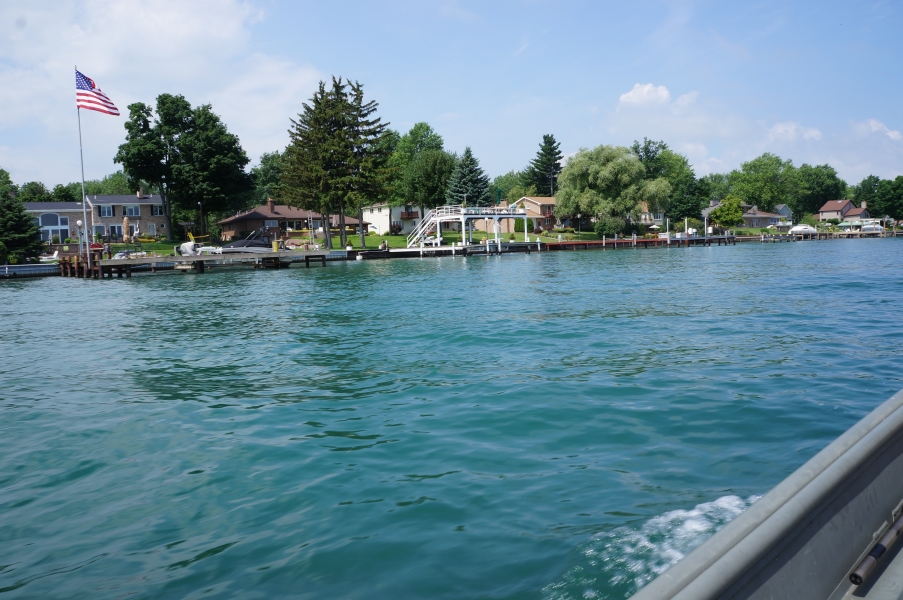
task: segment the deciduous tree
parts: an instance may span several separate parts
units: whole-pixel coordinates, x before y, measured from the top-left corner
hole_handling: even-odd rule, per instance
[[[804,163],[797,171],[800,187],[800,192],[796,202],[792,204],[788,202],[789,206],[795,215],[803,215],[815,213],[829,200],[843,199],[846,188],[846,184],[837,174],[836,170],[827,164],[812,166]]]
[[[887,215],[897,220],[903,219],[903,176],[898,176],[893,180],[881,180],[878,185],[876,193],[872,203],[868,205],[868,209],[871,215],[879,218]]]
[[[389,184],[390,189],[389,204],[395,206],[401,205],[409,202],[405,195],[405,185],[404,178],[407,167],[419,153],[428,150],[443,150],[443,139],[427,122],[418,122],[404,135],[398,136],[397,132],[392,132],[397,139],[387,165],[392,169]]]
[[[742,200],[737,196],[730,194],[722,200],[720,205],[711,211],[709,217],[712,222],[723,227],[732,227],[744,225],[742,205]]]
[[[428,149],[418,153],[408,165],[404,174],[404,193],[405,203],[419,206],[421,210],[435,208],[445,203],[448,184],[457,163],[457,158],[452,154],[440,149]]]
[[[772,212],[776,204],[784,203],[793,206],[798,206],[801,188],[797,170],[793,165],[791,160],[783,160],[778,156],[767,153],[743,164],[739,171],[734,171],[730,174],[731,192],[741,198],[748,204],[755,204],[761,211]]]
[[[556,206],[555,213],[558,218],[570,218],[580,213],[595,215],[598,219],[605,216],[623,219],[639,217],[641,202],[651,207],[661,204],[670,194],[670,185],[664,177],[647,180],[645,168],[638,156],[627,147],[604,145],[590,150],[582,149],[569,159],[558,179],[559,187],[556,193]]]
[[[156,110],[143,103],[136,103],[129,106],[130,117],[126,124],[126,142],[120,146],[114,160],[123,165],[133,190],[140,180],[147,181],[157,189],[161,195],[168,228],[171,233],[172,212],[180,210],[191,215],[196,214],[198,202],[202,202],[205,214],[230,212],[240,205],[242,197],[251,187],[251,176],[244,170],[249,161],[236,135],[230,133],[209,104],[193,108],[182,95],[161,94],[157,99]]]

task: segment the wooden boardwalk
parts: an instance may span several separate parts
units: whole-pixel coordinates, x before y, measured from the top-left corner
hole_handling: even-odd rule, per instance
[[[60,275],[66,277],[113,278],[114,274],[118,277],[131,277],[133,270],[149,270],[154,273],[160,268],[185,270],[203,274],[209,267],[222,266],[250,266],[256,268],[284,268],[293,263],[304,263],[309,268],[311,261],[324,265],[331,251],[287,251],[271,252],[214,254],[195,256],[139,256],[124,259],[102,258],[101,251],[95,251],[92,257],[92,264],[89,268],[85,256],[64,257],[59,261]]]

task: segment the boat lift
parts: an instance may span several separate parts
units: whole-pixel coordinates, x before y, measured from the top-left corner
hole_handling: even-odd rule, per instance
[[[441,224],[452,222],[461,224],[462,238],[466,235],[468,244],[473,244],[473,220],[493,220],[494,238],[495,243],[499,248],[502,241],[501,220],[522,218],[524,222],[524,231],[525,241],[529,241],[529,232],[527,210],[522,206],[518,207],[520,200],[507,207],[482,207],[448,206],[439,207],[430,211],[417,225],[411,234],[407,238],[407,247],[412,248],[419,245],[428,244],[439,246],[442,240],[441,233]],[[428,236],[435,229],[436,234],[433,239],[427,240]]]

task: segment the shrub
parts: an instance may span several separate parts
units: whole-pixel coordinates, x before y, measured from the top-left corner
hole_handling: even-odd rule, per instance
[[[543,232],[542,228],[540,227],[536,227],[533,229],[533,233],[537,235],[541,235]]]
[[[622,233],[625,229],[625,220],[614,217],[604,216],[598,219],[594,225],[594,231],[600,238],[603,236],[612,237],[616,234]]]
[[[509,238],[510,241],[515,241],[516,238],[514,234],[512,233]]]

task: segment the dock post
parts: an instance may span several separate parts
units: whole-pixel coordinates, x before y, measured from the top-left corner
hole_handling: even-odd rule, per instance
[[[205,271],[205,266],[204,261],[200,260],[199,260],[197,261],[196,262],[196,269],[198,274],[203,274]]]
[[[326,255],[321,255],[321,265],[322,267],[326,267]]]

